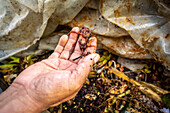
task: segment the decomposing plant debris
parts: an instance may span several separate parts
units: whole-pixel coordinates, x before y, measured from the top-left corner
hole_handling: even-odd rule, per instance
[[[169,103],[169,93],[170,95],[169,88],[168,77],[163,75],[164,69],[160,64],[154,63],[149,63],[142,69],[138,70],[134,72],[134,71],[129,70],[122,65],[116,62],[119,57],[105,50],[100,50],[99,53],[101,57],[99,62],[93,65],[93,68],[85,82],[83,86],[75,98],[72,99],[55,107],[49,108],[47,111],[51,113],[76,113],[85,112],[108,113],[113,113],[124,112],[128,113],[135,112],[154,112],[152,113],[159,112],[163,112],[164,109],[168,111]],[[48,57],[51,53],[40,56],[35,56],[33,55],[22,58],[18,58],[14,57],[10,58],[0,65],[1,69],[0,72],[2,78],[3,76],[3,81],[9,86],[15,78],[19,73],[30,65],[36,62]]]

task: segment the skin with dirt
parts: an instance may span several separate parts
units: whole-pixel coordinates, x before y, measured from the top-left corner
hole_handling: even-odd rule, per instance
[[[83,53],[82,55],[72,60],[74,61],[84,56],[86,56],[91,53],[88,53],[84,54],[85,49],[90,46],[88,46],[90,35],[91,37],[91,30],[90,32],[89,28],[85,27],[81,27],[79,31],[79,32],[70,31],[67,35],[70,35],[72,33],[76,33],[80,35],[78,36],[82,35],[82,36],[85,40],[84,41],[81,39],[78,41],[80,48]]]

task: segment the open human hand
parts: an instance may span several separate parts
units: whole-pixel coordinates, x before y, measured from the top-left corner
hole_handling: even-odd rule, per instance
[[[97,39],[94,37],[90,37],[91,42],[91,47],[87,47],[85,51],[84,52],[88,52],[92,53],[87,56],[81,58],[74,61],[72,60],[83,54],[83,53],[80,49],[78,42],[82,37],[81,35],[79,36],[75,33],[71,33],[69,36],[65,35],[62,36],[55,50],[48,59],[46,59],[40,62],[36,63],[29,67],[20,74],[15,80],[11,86],[12,87],[16,87],[20,90],[22,90],[22,94],[25,94],[33,104],[34,105],[39,106],[39,108],[46,109],[51,106],[57,105],[76,96],[76,95],[81,88],[84,82],[92,68],[93,63],[97,62],[100,58],[98,54],[95,53],[97,44]],[[77,32],[78,32],[80,28],[76,27],[71,30]]]

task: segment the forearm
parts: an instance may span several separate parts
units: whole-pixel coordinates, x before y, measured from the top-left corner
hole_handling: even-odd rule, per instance
[[[15,87],[15,85],[10,87],[7,90],[0,95],[0,112],[5,113],[41,113],[39,112],[43,111],[42,106],[38,104],[31,98],[27,95],[26,91],[22,90],[23,89],[19,87]]]

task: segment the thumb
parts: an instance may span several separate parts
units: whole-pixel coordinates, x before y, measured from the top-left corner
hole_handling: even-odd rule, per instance
[[[94,54],[89,54],[89,55],[81,59],[78,63],[78,65],[74,72],[73,72],[76,79],[76,83],[77,81],[79,85],[80,84],[84,83],[84,82],[91,70],[93,66],[93,64],[97,62],[100,58],[100,56],[96,53],[92,53]]]
[[[100,58],[99,54],[95,53],[91,54],[89,54],[89,55],[85,57],[81,60],[78,62],[77,70],[86,75],[86,77],[87,77],[91,70],[93,66],[93,64],[97,62]]]

